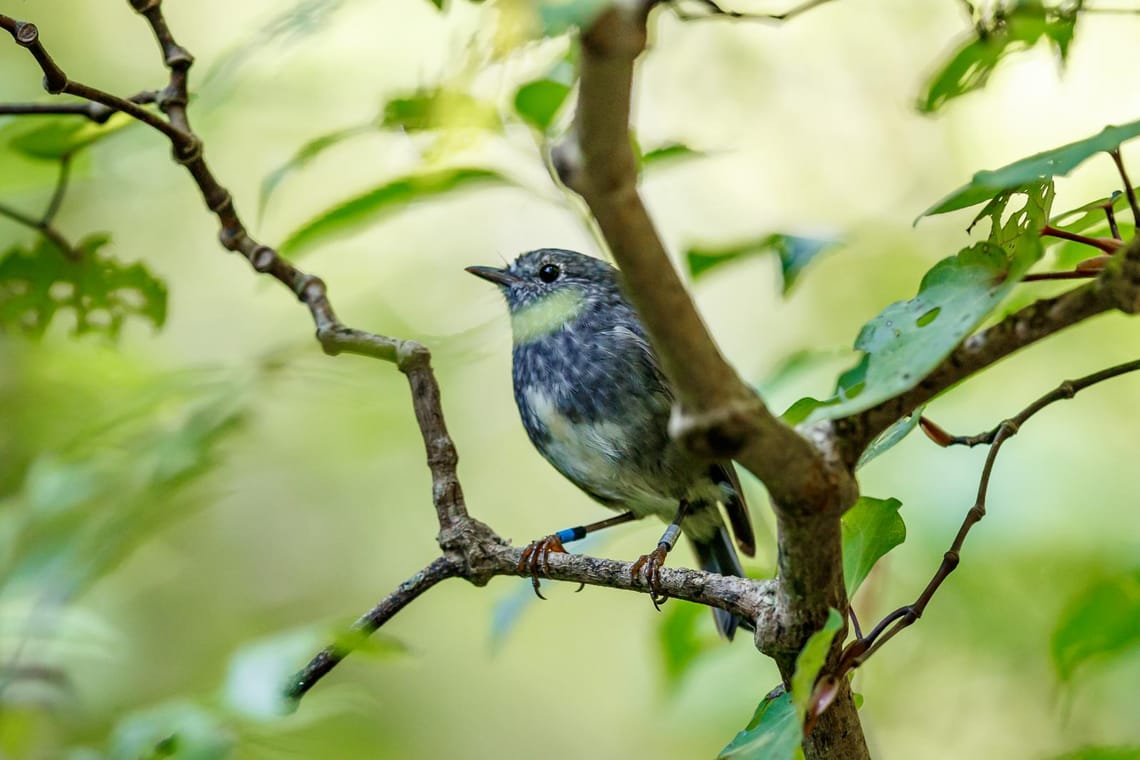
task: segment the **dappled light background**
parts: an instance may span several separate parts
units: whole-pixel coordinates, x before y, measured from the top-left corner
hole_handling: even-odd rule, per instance
[[[84,153],[57,221],[71,237],[107,231],[114,257],[143,263],[170,288],[163,329],[129,320],[119,341],[73,336],[65,313],[39,342],[0,334],[0,654],[0,755],[16,757],[143,757],[154,751],[235,757],[712,758],[745,723],[779,676],[745,636],[719,644],[707,614],[611,590],[549,587],[550,602],[532,602],[525,580],[497,578],[485,590],[450,580],[398,615],[367,650],[351,656],[286,718],[275,715],[274,689],[333,633],[437,554],[429,479],[403,376],[378,361],[321,355],[306,308],[218,245],[215,224],[163,138],[132,125]],[[890,302],[913,296],[926,269],[966,244],[970,211],[911,222],[972,174],[1140,117],[1140,96],[1130,76],[1138,16],[1083,17],[1065,70],[1044,46],[1004,61],[987,88],[926,117],[914,105],[930,74],[969,29],[959,2],[838,0],[786,24],[681,21],[660,11],[636,81],[636,138],[644,150],[679,142],[704,153],[647,168],[643,193],[670,250],[730,244],[776,231],[841,239],[782,297],[776,261],[760,256],[722,267],[694,285],[699,308],[730,359],[781,411],[802,395],[827,396],[861,325]],[[511,399],[507,316],[497,292],[461,271],[546,245],[601,253],[579,207],[549,182],[534,135],[517,121],[498,131],[459,109],[450,128],[429,134],[367,129],[284,175],[259,214],[261,183],[314,138],[374,122],[389,100],[443,84],[505,113],[518,85],[540,75],[566,52],[565,39],[516,46],[507,13],[457,0],[444,15],[424,0],[166,2],[175,37],[195,54],[191,115],[213,167],[259,238],[273,245],[334,204],[413,171],[459,166],[493,169],[512,179],[386,210],[373,224],[298,252],[301,266],[324,277],[340,317],[351,326],[423,341],[432,349],[470,511],[518,544],[605,514],[550,468],[528,444]],[[1140,378],[1127,376],[1046,411],[1003,450],[990,491],[990,513],[968,541],[962,563],[916,626],[897,638],[854,676],[873,755],[884,758],[1045,757],[1087,744],[1140,744],[1140,655],[1089,664],[1063,685],[1050,662],[1050,639],[1060,613],[1091,583],[1135,570],[1140,544],[1135,478]],[[972,502],[985,451],[943,450],[915,434],[860,473],[865,494],[900,498],[909,539],[878,566],[855,601],[864,624],[918,595]],[[1066,379],[1137,356],[1137,325],[1106,315],[1027,350],[934,402],[927,413],[952,432],[978,433]],[[37,23],[48,47],[71,76],[122,94],[159,86],[166,76],[146,25],[122,2],[0,0],[0,11]],[[53,165],[0,155],[0,202],[36,210],[51,196]],[[40,99],[40,70],[6,37],[0,41],[0,100]],[[1101,156],[1058,184],[1057,210],[1079,205],[1119,187],[1110,159]],[[661,529],[646,522],[614,530],[588,550],[629,560],[647,550]],[[761,485],[746,483],[763,539],[751,573],[766,578],[774,566],[770,511]],[[0,249],[34,239],[28,231],[0,218]],[[1068,286],[1022,285],[1015,304]],[[1140,174],[1140,150],[1125,146],[1125,157]],[[802,350],[811,359],[781,371]]]

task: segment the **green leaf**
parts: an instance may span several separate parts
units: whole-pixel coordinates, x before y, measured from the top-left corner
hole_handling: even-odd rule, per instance
[[[557,36],[574,27],[581,29],[587,27],[600,13],[613,4],[615,0],[539,0],[538,5],[539,18],[545,36]]]
[[[1140,746],[1126,747],[1089,746],[1061,755],[1055,756],[1050,760],[1140,760]]]
[[[639,165],[642,169],[670,163],[679,160],[702,157],[707,154],[680,143],[669,143],[639,155]]]
[[[43,334],[57,313],[66,309],[75,315],[75,334],[101,333],[113,339],[118,336],[127,317],[140,317],[160,328],[166,319],[167,287],[139,263],[125,265],[100,250],[110,241],[107,235],[92,235],[75,245],[75,258],[71,258],[45,238],[40,238],[34,248],[12,247],[0,257],[0,326],[18,329],[36,337]]]
[[[877,561],[892,549],[905,541],[906,535],[905,523],[899,514],[901,503],[898,499],[879,499],[863,496],[841,517],[844,578],[849,597],[853,597]]]
[[[134,123],[134,119],[122,113],[115,113],[102,125],[89,120],[71,115],[34,118],[30,124],[21,124],[19,128],[7,142],[8,147],[30,158],[57,162],[62,156],[72,154],[105,138]]]
[[[662,658],[667,687],[674,690],[678,687],[685,674],[702,655],[718,646],[719,641],[707,625],[708,616],[704,607],[693,604],[677,604],[665,612],[658,630],[658,637]]]
[[[985,207],[976,220],[989,219],[991,227],[989,238],[937,263],[924,277],[915,298],[890,305],[863,327],[854,345],[865,354],[858,364],[839,378],[836,395],[811,407],[809,420],[836,418],[862,411],[912,388],[935,367],[996,308],[1044,252],[1039,233],[1046,221],[1053,198],[1052,183],[1041,183],[1001,194]],[[1003,225],[1002,220],[1014,196],[1024,197],[1024,205],[1011,213]]]
[[[825,662],[833,640],[844,624],[843,616],[833,608],[829,610],[828,617],[821,629],[812,634],[797,657],[791,684],[792,701],[801,724],[807,711],[815,683]]]
[[[514,100],[514,109],[523,120],[541,132],[547,133],[570,93],[570,86],[562,82],[546,79],[541,79],[524,84],[516,93]]]
[[[177,701],[130,713],[117,724],[110,739],[109,757],[115,760],[158,760],[162,758],[176,758],[180,760],[219,760],[228,756],[236,745],[236,737],[215,714],[200,705],[184,701]]]
[[[1074,34],[1078,7],[1046,7],[1038,0],[1019,0],[1010,7],[1000,8],[989,22],[980,24],[972,38],[956,50],[933,77],[925,93],[919,100],[918,107],[920,111],[929,113],[939,109],[952,99],[984,87],[998,64],[1006,55],[1031,48],[1043,39],[1051,41],[1063,63]]]
[[[796,757],[802,741],[802,723],[789,693],[780,686],[761,701],[748,725],[717,755],[718,760],[791,760]]]
[[[690,248],[685,255],[692,277],[697,280],[713,269],[745,257],[773,253],[779,257],[783,279],[783,292],[787,294],[808,264],[822,251],[836,244],[836,240],[811,238],[775,233],[757,239],[718,248]]]
[[[1140,649],[1140,626],[1136,625],[1140,617],[1140,570],[1131,574],[1103,581],[1087,589],[1064,610],[1054,630],[1051,645],[1052,660],[1061,681],[1070,681],[1078,669],[1087,663]]]
[[[509,183],[508,179],[496,172],[482,169],[462,168],[443,170],[428,174],[413,175],[393,180],[324,211],[290,234],[280,248],[281,252],[296,256],[338,237],[358,232],[375,223],[388,214],[404,211],[411,202],[437,197],[460,189],[483,185]]]
[[[494,105],[477,99],[465,92],[446,88],[434,88],[420,91],[406,97],[390,100],[384,107],[380,120],[380,127],[399,129],[410,132],[460,128],[502,131],[502,121]]]
[[[920,406],[909,415],[898,420],[877,436],[863,452],[856,464],[856,469],[859,469],[897,444],[913,431],[918,424],[926,406]]]
[[[258,217],[263,216],[270,197],[280,184],[291,174],[307,166],[321,154],[344,141],[363,134],[374,133],[376,128],[370,124],[346,128],[318,137],[304,144],[288,161],[271,172],[262,181],[259,194]]]
[[[1120,126],[1108,126],[1096,135],[1024,158],[995,170],[980,171],[974,175],[971,182],[957,189],[920,214],[918,218],[940,214],[972,206],[985,201],[1003,192],[1012,191],[1021,186],[1034,182],[1066,175],[1090,157],[1099,152],[1114,150],[1124,142],[1140,135],[1140,119]]]

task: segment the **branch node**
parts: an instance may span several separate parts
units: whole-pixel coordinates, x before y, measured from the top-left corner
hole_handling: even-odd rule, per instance
[[[314,275],[308,274],[304,274],[297,282],[295,289],[295,293],[300,301],[307,303],[311,301],[325,296],[327,289],[325,284],[322,279]]]
[[[186,166],[201,159],[203,150],[202,145],[202,141],[194,135],[188,134],[175,144],[172,152],[174,161],[182,166]],[[217,209],[214,204],[210,204],[210,210],[217,213]],[[227,192],[226,202],[230,201]]]
[[[219,230],[218,235],[219,241],[224,248],[230,251],[237,252],[241,250],[242,243],[247,237],[245,230],[240,227],[224,226]],[[226,198],[228,202],[228,193]]]
[[[18,22],[15,28],[15,39],[18,44],[28,49],[37,42],[39,35],[37,26],[29,22]]]
[[[397,366],[401,372],[407,373],[430,363],[431,355],[429,349],[416,341],[403,340],[397,348]]]
[[[277,257],[276,252],[271,248],[265,245],[258,245],[249,256],[249,260],[254,269],[259,272],[264,273],[270,270],[274,263]]]

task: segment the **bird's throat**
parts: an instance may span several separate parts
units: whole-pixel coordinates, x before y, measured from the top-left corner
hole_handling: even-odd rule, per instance
[[[585,294],[578,288],[568,287],[549,294],[513,312],[511,316],[513,339],[516,345],[528,343],[550,334],[572,321],[582,312],[586,304]]]

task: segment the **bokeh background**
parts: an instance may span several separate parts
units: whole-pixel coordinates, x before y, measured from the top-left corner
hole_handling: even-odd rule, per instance
[[[72,236],[109,231],[113,256],[144,264],[169,286],[169,313],[161,331],[131,320],[119,340],[72,336],[64,313],[40,341],[0,334],[0,754],[6,757],[467,758],[711,758],[743,726],[778,674],[745,638],[717,644],[708,615],[608,590],[549,587],[550,602],[532,603],[524,580],[496,579],[484,590],[450,580],[392,620],[369,651],[352,655],[288,717],[274,717],[273,687],[332,634],[436,555],[428,474],[402,375],[375,360],[321,355],[305,308],[217,245],[215,223],[161,138],[132,126],[84,153],[57,221]],[[861,324],[892,301],[912,297],[924,270],[967,243],[968,212],[911,223],[919,212],[974,173],[1140,117],[1140,96],[1130,74],[1140,16],[1090,14],[1081,21],[1065,70],[1044,45],[1003,62],[988,87],[926,117],[914,107],[928,77],[970,29],[959,2],[840,0],[786,24],[681,21],[660,12],[637,78],[636,136],[644,148],[682,142],[705,154],[645,172],[644,196],[670,249],[729,243],[774,231],[841,238],[782,298],[777,263],[761,256],[718,270],[695,285],[697,303],[731,361],[782,409],[803,395],[826,396]],[[301,265],[325,278],[341,318],[357,327],[426,341],[433,352],[470,510],[518,543],[603,514],[543,462],[527,443],[510,397],[508,328],[499,295],[461,270],[548,245],[600,253],[579,209],[550,183],[532,133],[517,123],[497,132],[468,125],[426,134],[368,129],[287,176],[258,216],[260,183],[314,137],[372,122],[390,99],[444,83],[505,111],[516,88],[564,54],[564,40],[515,47],[496,7],[455,2],[442,15],[425,0],[169,1],[165,10],[178,39],[195,54],[193,118],[212,165],[260,239],[273,244],[334,203],[426,166],[493,167],[527,187],[500,185],[418,202],[304,254]],[[854,681],[876,758],[1044,758],[1085,744],[1140,744],[1140,658],[1134,652],[1088,664],[1063,684],[1050,661],[1050,640],[1059,615],[1092,584],[1135,571],[1140,545],[1136,482],[1139,377],[1101,386],[1034,419],[998,460],[987,517],[970,538],[962,564],[920,621],[861,669]],[[925,583],[973,499],[984,451],[943,451],[916,434],[860,474],[866,494],[900,498],[909,538],[880,564],[855,601],[864,622],[912,599]],[[1023,352],[934,402],[927,413],[955,433],[987,429],[1062,380],[1137,356],[1137,324],[1106,315]],[[31,20],[71,76],[124,94],[161,85],[165,76],[146,25],[122,2],[3,0],[0,12]],[[0,202],[36,210],[50,197],[53,166],[8,156],[0,161]],[[7,39],[0,40],[0,97],[7,102],[41,98],[39,69]],[[1119,182],[1106,156],[1058,183],[1058,210],[1109,194]],[[622,528],[590,549],[631,559],[657,538],[658,524]],[[761,485],[746,484],[763,539],[752,572],[769,575],[774,562],[769,511]],[[32,240],[30,232],[0,218],[0,249]],[[1064,287],[1025,285],[1015,302]],[[684,657],[665,657],[666,629]],[[812,359],[781,371],[801,351]]]

